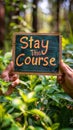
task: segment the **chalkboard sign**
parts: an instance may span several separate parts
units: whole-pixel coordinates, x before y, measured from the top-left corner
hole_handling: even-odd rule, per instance
[[[48,75],[46,74],[54,75],[59,74],[59,62],[61,58],[61,36],[58,34],[44,34],[32,33],[28,33],[30,34],[21,32],[19,33],[15,33],[13,39],[13,56],[14,66],[14,70],[16,73],[23,74],[43,74]]]

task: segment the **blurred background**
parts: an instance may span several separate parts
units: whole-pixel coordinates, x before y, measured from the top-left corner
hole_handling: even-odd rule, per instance
[[[0,0],[0,50],[3,50],[4,53],[11,50],[12,46],[12,39],[14,32],[17,32],[22,31],[27,33],[30,32],[48,33],[59,32],[63,37],[63,45],[67,43],[73,43],[73,37],[72,39],[73,33],[73,0]]]

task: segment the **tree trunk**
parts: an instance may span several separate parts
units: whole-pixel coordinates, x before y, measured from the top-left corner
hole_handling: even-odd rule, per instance
[[[3,49],[4,45],[4,38],[5,26],[5,8],[3,2],[3,0],[0,0],[0,49]]]
[[[72,32],[73,32],[73,0],[70,0],[69,9],[69,20]]]
[[[33,0],[33,4],[32,2],[33,6],[33,10],[32,14],[33,20],[32,22],[33,32],[37,32],[38,28],[37,30],[37,8],[38,0]]]
[[[55,5],[57,5],[56,12],[56,31],[59,32],[59,20],[60,8],[60,0],[57,0],[57,4]]]

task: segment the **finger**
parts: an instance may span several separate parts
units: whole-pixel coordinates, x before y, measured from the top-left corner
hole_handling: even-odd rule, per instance
[[[73,93],[70,89],[70,87],[69,89],[66,85],[65,87],[65,84],[63,84],[62,87],[66,93],[72,97],[73,99]]]
[[[1,75],[1,78],[6,81],[10,81],[9,80],[8,72],[5,70],[4,70]]]
[[[19,84],[19,79],[18,79],[12,83],[9,87],[7,93],[6,91],[5,95],[9,95],[13,92],[15,87]]]
[[[61,75],[57,77],[57,81],[60,85],[64,83],[64,80],[63,75]]]
[[[73,74],[73,69],[71,68],[67,65],[66,66]]]
[[[70,74],[71,74],[71,72],[66,64],[62,61],[60,63],[60,69],[61,73]]]
[[[10,63],[4,71],[2,72],[1,77],[3,79],[6,81],[9,81],[9,73],[11,72],[12,74],[13,68],[13,62],[11,61]]]
[[[67,69],[66,65],[62,60],[60,63],[60,71],[64,73],[68,70]]]
[[[66,84],[62,84],[62,87],[67,94],[69,91],[67,87],[67,86],[64,85]]]
[[[12,87],[16,87],[19,83],[19,79],[16,80],[12,83]]]
[[[6,95],[10,95],[14,90],[14,89],[11,85],[8,89],[8,91],[4,94]]]
[[[9,74],[9,77],[11,77],[15,75],[15,74],[12,70]]]
[[[58,78],[56,79],[61,80],[62,79],[62,75],[60,75],[56,77]]]
[[[9,82],[9,77],[7,76],[1,79],[5,80],[3,81]]]
[[[14,76],[10,76],[10,81],[14,81],[18,79],[19,78],[17,74],[12,75]]]
[[[13,71],[14,65],[13,61],[11,61],[9,65],[8,65],[6,69],[9,73]]]

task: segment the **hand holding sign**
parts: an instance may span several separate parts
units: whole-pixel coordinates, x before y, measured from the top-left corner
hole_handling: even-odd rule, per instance
[[[61,60],[60,65],[61,76],[60,74],[57,78],[59,84],[61,84],[65,92],[68,93],[73,99],[73,69],[72,69],[67,65],[63,62]]]
[[[12,93],[15,87],[19,84],[19,80],[18,75],[13,72],[14,65],[15,64],[11,61],[9,65],[7,67],[2,73],[1,78],[6,81],[8,82],[9,81],[13,83],[9,86],[8,91],[4,94],[8,95]]]

